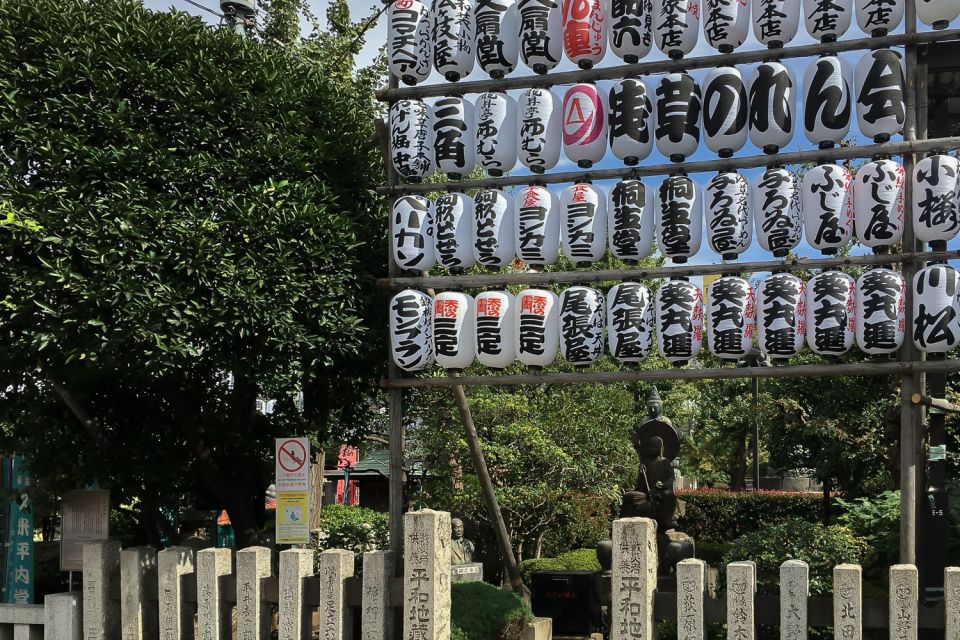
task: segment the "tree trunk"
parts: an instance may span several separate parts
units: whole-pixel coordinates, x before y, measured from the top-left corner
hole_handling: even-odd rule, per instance
[[[743,491],[745,488],[745,484],[747,460],[747,455],[746,457],[748,433],[745,431],[739,435],[738,441],[735,467],[731,475],[731,489],[735,491]]]
[[[537,534],[535,548],[535,559],[541,559],[543,538],[544,538],[546,531],[545,527],[541,532]]]
[[[828,479],[823,482],[822,516],[822,522],[824,526],[829,526],[831,517],[831,506],[832,502],[831,498],[832,488],[832,480]]]

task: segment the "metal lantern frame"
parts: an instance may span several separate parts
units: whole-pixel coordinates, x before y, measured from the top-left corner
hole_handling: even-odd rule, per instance
[[[387,182],[377,192],[390,198],[406,194],[535,184],[539,185],[724,171],[775,165],[834,162],[880,155],[902,157],[906,175],[912,175],[915,162],[933,150],[948,151],[960,148],[960,137],[926,139],[926,103],[918,98],[926,95],[926,62],[918,63],[918,46],[960,39],[960,28],[918,33],[914,0],[906,0],[905,33],[780,48],[646,62],[498,79],[399,87],[398,79],[390,76],[388,87],[377,92],[377,99],[390,105],[399,100],[574,84],[762,62],[766,60],[807,57],[888,47],[905,49],[905,120],[902,140],[836,148],[702,161],[548,173],[530,176],[511,176],[421,184],[403,184],[387,160]],[[464,376],[456,374],[419,377],[403,373],[390,361],[387,377],[380,383],[388,391],[390,427],[390,507],[391,545],[398,550],[402,537],[403,486],[402,480],[405,443],[404,389],[429,387],[454,387],[462,417],[467,404],[461,388],[480,385],[581,384],[635,381],[895,375],[900,377],[901,412],[900,483],[902,493],[900,562],[916,565],[917,532],[926,458],[923,445],[925,405],[915,398],[926,398],[926,375],[960,371],[960,359],[925,359],[908,336],[895,360],[768,367],[754,366],[691,369],[625,370],[607,372],[531,373]],[[390,291],[412,287],[433,294],[434,290],[502,287],[520,285],[532,287],[716,274],[785,271],[898,264],[908,284],[925,262],[960,259],[960,251],[928,250],[916,240],[910,215],[906,215],[902,253],[880,255],[838,256],[810,259],[776,259],[728,264],[686,265],[608,270],[468,275],[404,276],[390,259],[388,276],[377,281],[378,287]],[[381,143],[388,158],[387,127],[382,121],[377,123]],[[905,202],[912,202],[912,180],[905,180]],[[905,335],[912,336],[912,317],[907,313]],[[906,308],[911,309],[913,295],[908,286]],[[472,420],[464,420],[468,432],[474,429]]]

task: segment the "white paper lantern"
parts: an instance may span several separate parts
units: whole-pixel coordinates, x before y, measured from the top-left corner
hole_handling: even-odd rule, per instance
[[[518,101],[519,133],[518,155],[520,162],[530,169],[532,173],[541,174],[557,165],[560,156],[561,142],[561,103],[549,89],[537,88],[529,88],[520,94]]]
[[[857,171],[853,188],[856,236],[863,245],[870,247],[893,246],[901,241],[904,228],[904,192],[905,174],[903,166],[892,160],[884,159],[870,162],[864,165]]]
[[[520,16],[520,56],[523,62],[537,74],[544,74],[556,67],[562,55],[562,27],[563,15],[559,2],[552,0],[517,0]]]
[[[517,359],[525,365],[533,367],[545,367],[553,362],[557,354],[559,343],[558,297],[549,290],[529,289],[523,291],[516,297],[515,334]]]
[[[702,198],[698,184],[685,175],[673,175],[663,180],[658,187],[655,200],[655,211],[658,247],[663,255],[672,259],[674,263],[681,264],[698,252],[701,244],[703,220]]]
[[[652,0],[610,0],[610,11],[609,42],[611,51],[626,63],[631,64],[637,63],[650,52],[652,44],[653,5]]]
[[[563,18],[563,36],[564,50],[568,59],[582,69],[590,69],[601,61],[606,51],[607,28],[608,22],[606,14],[605,0],[562,0]]]
[[[390,5],[388,12],[388,31],[387,44],[390,73],[408,85],[415,85],[426,80],[430,75],[433,52],[432,26],[429,8],[418,0],[397,0]]]
[[[753,234],[753,224],[751,212],[751,191],[747,179],[741,174],[734,172],[722,172],[713,176],[707,184],[704,191],[705,221],[708,245],[725,260],[733,260],[750,247]]]
[[[956,157],[940,154],[935,154],[921,160],[915,166],[913,177],[913,191],[912,220],[916,238],[923,242],[948,241],[955,237],[960,229],[960,215],[958,197],[960,190],[960,166]]]
[[[437,169],[453,179],[459,179],[473,171],[476,163],[476,150],[474,112],[474,105],[461,97],[446,97],[438,100],[434,106],[432,122],[434,145],[434,156]]]
[[[755,332],[755,303],[753,290],[747,281],[739,277],[725,276],[713,281],[706,292],[707,306],[707,327],[709,348],[712,354],[722,359],[737,360],[748,354],[752,349]]]
[[[606,148],[606,107],[604,97],[593,84],[579,83],[570,87],[565,94],[563,104],[563,147],[565,155],[581,168],[588,168],[603,158]]]
[[[806,329],[806,297],[805,284],[797,277],[788,273],[776,273],[761,281],[756,293],[756,301],[758,313],[758,341],[761,352],[773,359],[786,359],[799,354],[803,347]]]
[[[801,214],[799,180],[795,174],[783,168],[769,168],[753,180],[753,213],[758,244],[766,251],[772,252],[775,257],[784,257],[799,244],[803,231],[803,222]]]
[[[823,148],[830,148],[844,138],[849,131],[852,112],[851,101],[851,71],[846,61],[836,56],[823,56],[808,64],[804,77],[804,133],[809,141]]]
[[[919,20],[926,24],[931,26],[935,30],[939,30],[947,28],[951,22],[960,16],[960,4],[955,0],[916,0],[916,13]]]
[[[560,329],[560,349],[562,358],[578,366],[586,366],[595,362],[603,355],[605,339],[604,329],[605,325],[604,300],[602,294],[592,288],[581,286],[574,286],[565,290],[560,297],[559,325]]]
[[[519,13],[516,0],[476,0],[475,16],[476,32],[476,50],[477,60],[482,70],[494,79],[499,79],[510,73],[516,68],[519,52]]]
[[[957,347],[960,342],[960,292],[958,290],[958,272],[946,264],[934,264],[920,270],[915,276],[913,282],[913,300],[912,311],[914,343],[922,353],[945,353]]]
[[[436,362],[445,369],[460,371],[470,366],[475,358],[475,302],[470,295],[459,292],[446,291],[436,294],[433,303],[433,334]]]
[[[861,30],[874,37],[881,37],[898,27],[903,18],[905,10],[905,0],[855,0],[855,11],[858,24]]]
[[[765,62],[758,65],[750,75],[749,106],[749,135],[753,144],[768,154],[776,154],[793,139],[794,129],[795,82],[791,70],[779,62]]]
[[[654,201],[654,190],[635,179],[626,179],[617,183],[611,190],[607,224],[610,250],[616,257],[633,265],[652,253],[655,226]]]
[[[738,0],[706,0],[703,7],[704,13],[704,36],[709,45],[723,54],[731,53],[745,42],[750,26],[750,4]]]
[[[516,163],[517,153],[517,108],[514,99],[504,92],[487,92],[480,95],[476,103],[476,142],[477,162],[492,176],[498,177],[511,170]]]
[[[609,94],[609,129],[610,147],[615,156],[628,165],[632,166],[649,156],[653,146],[653,108],[649,92],[644,82],[638,79],[627,78],[614,82]]]
[[[435,361],[433,342],[432,312],[433,300],[427,295],[419,291],[407,289],[399,292],[391,299],[389,324],[392,360],[403,371],[420,371],[431,367]]]
[[[830,270],[822,272],[812,277],[806,288],[807,344],[815,354],[827,356],[839,356],[849,351],[855,337],[856,309],[855,283],[852,277],[842,272]]]
[[[606,238],[606,197],[600,189],[589,183],[576,183],[565,188],[560,195],[561,211],[561,241],[564,255],[579,266],[585,266],[602,258],[605,252]]]
[[[751,0],[751,10],[753,22],[753,32],[759,42],[771,49],[784,47],[791,42],[798,32],[801,10],[801,0]]]
[[[435,214],[435,241],[437,261],[444,267],[456,272],[472,267],[475,263],[473,233],[474,215],[474,201],[471,196],[460,193],[445,193],[438,197],[434,206]]]
[[[810,36],[821,42],[834,42],[847,31],[851,23],[853,11],[852,0],[803,0],[803,7],[806,29]]]
[[[607,297],[607,320],[609,352],[618,362],[635,363],[643,362],[651,353],[654,330],[654,310],[653,299],[649,291],[644,285],[633,282],[622,282],[609,290]]]
[[[905,283],[901,274],[886,268],[872,268],[861,275],[856,284],[856,341],[861,350],[869,354],[888,354],[897,351],[903,342],[905,327]]]
[[[905,83],[903,61],[899,53],[891,49],[880,49],[865,52],[857,63],[855,76],[856,82],[856,109],[858,125],[862,133],[879,143],[888,141],[892,135],[899,134],[902,130],[905,118],[905,100],[904,95]]]
[[[709,72],[703,82],[703,136],[707,147],[721,158],[729,158],[745,144],[748,132],[748,103],[747,92],[740,72],[734,67],[719,67]]]
[[[389,110],[390,127],[391,157],[394,168],[405,179],[416,182],[434,172],[434,155],[430,108],[420,100],[399,100]]]
[[[666,54],[672,59],[679,59],[692,52],[697,42],[700,25],[700,0],[653,0],[653,21],[654,39],[659,50]]]
[[[474,196],[474,224],[473,228],[474,254],[477,264],[494,269],[504,267],[512,263],[515,253],[514,237],[515,233],[514,209],[510,199],[503,191],[495,189],[482,189]]]
[[[674,162],[683,162],[685,158],[695,152],[699,144],[701,100],[700,88],[691,76],[685,73],[672,73],[662,77],[656,89],[656,114],[657,126],[655,134],[657,147],[660,152]]]
[[[657,343],[661,355],[670,362],[679,364],[696,357],[701,349],[703,318],[703,303],[700,291],[696,286],[685,280],[674,279],[665,283],[656,291],[656,309]]]
[[[476,33],[474,17],[474,5],[472,0],[434,0],[432,11],[433,17],[434,67],[448,82],[455,82],[469,75],[473,70],[475,59],[474,48]]]
[[[410,270],[427,271],[436,264],[434,230],[434,207],[432,202],[423,196],[415,195],[407,195],[397,199],[392,207],[391,231],[394,261],[402,270]]]
[[[527,264],[533,266],[542,266],[550,264],[557,259],[559,252],[561,215],[555,197],[547,188],[540,186],[529,186],[522,189],[515,199],[516,209],[516,234],[515,243],[517,256]]]
[[[476,358],[482,365],[494,369],[503,369],[511,365],[516,358],[516,340],[515,299],[508,291],[486,291],[476,296],[476,313],[475,332]]]
[[[804,174],[801,185],[801,205],[806,239],[809,245],[827,255],[832,254],[849,242],[853,234],[855,216],[853,211],[852,194],[852,177],[847,169],[838,165],[824,164],[812,168]]]

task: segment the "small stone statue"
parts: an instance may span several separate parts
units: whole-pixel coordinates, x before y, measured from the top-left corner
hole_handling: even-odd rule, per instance
[[[462,521],[458,518],[451,519],[452,543],[452,565],[461,565],[473,563],[473,555],[475,548],[474,543],[464,537],[464,526]]]

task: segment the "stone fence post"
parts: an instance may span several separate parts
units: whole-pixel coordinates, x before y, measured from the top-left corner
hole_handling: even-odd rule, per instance
[[[611,590],[612,594],[612,613],[610,636],[611,640],[654,640],[654,617],[653,602],[657,581],[656,521],[645,518],[624,518],[614,521],[612,540],[613,553]]]
[[[449,513],[429,510],[406,513],[404,519],[404,589],[403,628],[404,640],[449,640],[451,633],[451,519]]]
[[[394,640],[394,623],[389,599],[391,582],[394,575],[395,558],[392,551],[372,551],[363,554],[363,568],[361,630],[361,640]]]
[[[193,638],[194,626],[193,620],[194,608],[185,601],[182,579],[184,575],[194,574],[195,570],[194,548],[175,546],[163,550],[158,553],[159,626],[162,640],[189,640]]]
[[[798,560],[789,560],[780,565],[780,640],[807,640],[808,603],[807,599],[809,594],[809,568],[806,562]]]
[[[117,539],[84,544],[82,553],[83,563],[83,605],[82,610],[84,634],[84,640],[117,640],[120,636],[120,605],[110,597],[112,583],[119,577],[121,543]]]
[[[220,548],[201,549],[197,554],[197,620],[198,640],[228,640],[232,637],[231,620],[231,607],[224,605],[220,581],[221,577],[232,574],[233,554],[232,549]]]
[[[291,549],[280,552],[280,565],[279,588],[280,592],[279,615],[279,640],[310,640],[312,607],[307,606],[305,600],[305,587],[304,578],[314,574],[314,551],[310,549]]]
[[[76,592],[46,595],[44,599],[44,625],[43,634],[44,640],[82,640],[82,605],[81,594]]]
[[[270,636],[270,608],[263,600],[262,579],[270,577],[272,570],[272,551],[265,547],[250,547],[237,552],[236,556],[237,570],[236,593],[237,611],[236,615],[238,640],[259,640]]]
[[[121,551],[120,569],[121,577],[121,632],[123,640],[151,640],[159,637],[158,610],[156,603],[148,601],[147,580],[157,580],[157,555],[154,549],[147,547],[135,547]]]
[[[835,567],[833,571],[833,581],[834,625],[835,637],[845,640],[862,640],[862,571],[860,565],[843,564]]]

